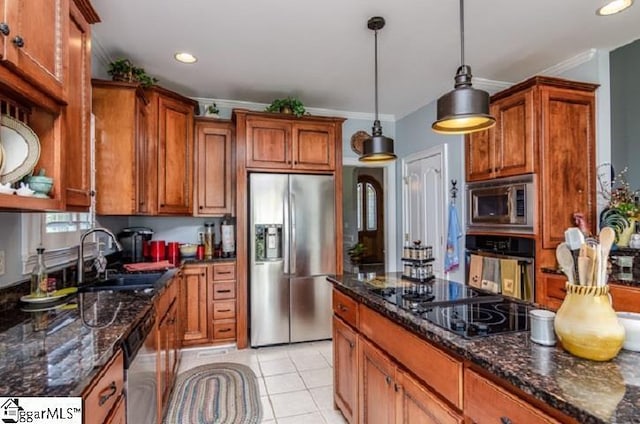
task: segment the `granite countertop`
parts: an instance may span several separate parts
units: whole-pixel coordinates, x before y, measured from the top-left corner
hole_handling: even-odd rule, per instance
[[[91,323],[100,325],[109,323],[119,304],[120,308],[113,323],[102,329],[92,329],[82,323],[75,295],[69,303],[64,303],[54,310],[36,312],[20,309],[25,305],[16,305],[14,310],[7,310],[0,314],[0,396],[79,396],[99,370],[120,346],[123,339],[140,320],[152,309],[153,299],[162,292],[161,288],[151,293],[141,291],[101,292],[83,294],[85,307],[85,319]],[[178,269],[173,269],[164,274],[159,282],[165,284]]]
[[[352,275],[342,275],[328,278],[335,288],[382,314],[420,337],[444,348],[470,361],[527,393],[583,423],[640,423],[640,353],[621,350],[616,358],[607,362],[595,362],[574,357],[559,347],[547,347],[535,344],[529,340],[529,332],[520,332],[469,339],[464,338],[441,328],[398,307],[371,293],[366,287],[366,283],[359,281]],[[395,281],[400,281],[400,273],[387,273],[382,276],[389,286],[393,286]]]
[[[236,257],[226,257],[228,258],[220,257],[215,257],[217,258],[203,259],[186,259],[182,261],[183,266],[184,265],[193,265],[213,263],[224,262],[234,262],[236,261]]]

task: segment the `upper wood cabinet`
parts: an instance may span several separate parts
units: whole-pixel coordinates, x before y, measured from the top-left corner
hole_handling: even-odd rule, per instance
[[[67,209],[87,209],[90,205],[90,168],[91,92],[89,88],[91,84],[91,30],[90,23],[97,23],[97,17],[88,10],[86,3],[71,1],[69,5],[68,34],[67,46],[68,54],[68,63],[66,75],[66,93],[67,105],[64,111],[65,121],[65,138],[66,156],[73,164],[65,167],[66,173],[66,203]]]
[[[64,74],[66,47],[65,39],[67,32],[67,27],[69,0],[5,0],[0,3],[0,21],[3,25],[0,48],[3,64],[57,100],[64,100],[64,91],[63,82],[68,78]]]
[[[216,120],[209,118],[196,118],[195,131],[196,135],[195,172],[195,193],[194,198],[195,204],[194,215],[205,216],[233,214],[234,210],[234,200],[232,187],[235,187],[233,158],[233,125],[230,121]]]
[[[496,125],[488,130],[470,134],[466,139],[465,145],[466,169],[467,181],[475,181],[531,173],[535,171],[535,141],[533,137],[534,116],[533,111],[533,91],[530,89],[493,102],[491,106],[491,113],[496,119]]]
[[[92,108],[95,115],[96,163],[96,213],[104,215],[124,215],[151,214],[154,210],[151,195],[151,175],[148,168],[149,158],[147,97],[137,84],[97,80],[93,80]]]
[[[253,168],[292,170],[331,171],[336,170],[336,149],[341,149],[341,131],[339,127],[342,121],[331,118],[312,117],[292,118],[286,115],[259,113],[247,113],[242,136],[246,143],[246,168]],[[234,113],[246,113],[249,111],[235,111]]]
[[[151,149],[150,161],[157,155],[157,213],[163,215],[191,215],[193,211],[193,181],[194,139],[193,134],[195,110],[198,106],[197,102],[160,87],[154,86],[147,90],[150,99],[149,130]]]

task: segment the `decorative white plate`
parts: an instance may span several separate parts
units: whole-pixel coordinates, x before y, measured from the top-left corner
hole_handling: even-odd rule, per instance
[[[2,115],[0,118],[0,142],[4,150],[4,169],[0,175],[0,183],[12,183],[19,180],[33,170],[39,158],[40,152],[40,144],[37,136],[32,129],[27,126],[23,123],[7,115]]]
[[[1,140],[0,141],[0,174],[1,176],[3,171],[4,165],[4,156],[5,156],[4,152],[4,148],[2,147]]]

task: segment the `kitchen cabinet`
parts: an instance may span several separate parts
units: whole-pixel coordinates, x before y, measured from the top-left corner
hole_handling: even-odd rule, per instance
[[[467,135],[465,142],[466,176],[467,181],[477,181],[530,173],[535,171],[535,144],[533,128],[534,121],[533,104],[533,91],[529,89],[491,103],[491,113],[496,119],[496,125],[488,130]]]
[[[334,399],[336,404],[343,414],[348,423],[358,423],[358,350],[357,346],[358,342],[357,332],[347,325],[340,319],[334,316],[333,321],[333,367],[341,372],[334,372]]]
[[[359,415],[362,422],[371,423],[393,423],[395,419],[395,396],[396,384],[394,380],[395,367],[391,359],[365,339],[360,339],[358,346],[358,356],[360,364],[359,371],[359,402],[360,408]]]
[[[64,74],[66,63],[67,46],[65,42],[68,16],[69,0],[47,0],[35,1],[13,0],[5,0],[0,3],[0,20],[2,24],[0,42],[0,56],[2,60],[2,64],[58,101],[64,101],[64,89],[63,84],[69,76]]]
[[[193,211],[193,186],[194,140],[193,134],[194,128],[194,115],[199,103],[158,86],[153,86],[145,91],[149,97],[149,120],[150,154],[149,159],[151,172],[157,177],[157,204],[155,209],[159,215],[191,215]]]
[[[179,331],[179,319],[178,315],[180,287],[179,286],[180,278],[173,278],[166,286],[163,293],[157,301],[156,308],[158,320],[156,326],[156,348],[158,353],[157,364],[157,380],[158,417],[162,417],[169,400],[169,396],[174,384],[180,357],[179,358],[180,340],[178,339]]]
[[[397,413],[395,422],[399,424],[462,424],[464,421],[460,415],[453,411],[440,399],[409,374],[401,369],[396,369],[396,383],[398,388],[397,401]]]
[[[233,125],[230,121],[226,121],[208,118],[196,118],[195,123],[196,144],[195,175],[194,215],[201,216],[219,216],[234,213],[234,206],[233,187],[235,187],[235,179],[233,153]]]
[[[341,147],[341,140],[336,139],[341,132],[336,128],[339,123],[335,119],[306,117],[300,118],[291,118],[286,115],[258,113],[247,114],[245,127],[241,129],[246,145],[246,168],[290,170],[331,171],[336,170],[336,149]]]
[[[560,422],[527,402],[516,395],[508,391],[472,370],[468,369],[465,372],[464,386],[465,408],[465,414],[471,422],[480,424],[487,423],[536,423],[559,424]]]
[[[235,313],[236,309],[235,304],[236,298],[235,263],[229,262],[227,263],[214,263],[211,268],[212,270],[212,277],[211,286],[212,298],[210,304],[210,321],[212,326],[211,331],[211,338],[213,342],[234,341],[236,338],[236,318]]]
[[[208,303],[207,291],[208,281],[207,277],[208,267],[205,265],[188,265],[183,267],[183,285],[185,292],[183,299],[185,303],[183,319],[184,325],[183,345],[200,344],[209,342],[208,315],[207,309]]]
[[[148,111],[146,106],[149,101],[138,84],[98,80],[93,80],[92,106],[95,117],[96,181],[96,213],[103,215],[133,215],[153,213],[151,193],[152,180],[149,166],[149,146],[147,129],[148,121]]]
[[[91,86],[91,29],[90,24],[98,22],[96,14],[87,8],[87,3],[80,0],[71,0],[69,5],[68,36],[66,47],[68,51],[68,62],[65,85],[67,105],[64,111],[65,127],[65,156],[73,161],[73,165],[65,166],[66,173],[65,196],[67,209],[75,209],[88,210],[91,200],[90,194],[91,188],[90,181],[91,131],[91,90],[87,89]]]
[[[109,415],[119,407],[119,403],[122,399],[124,384],[124,358],[122,350],[118,350],[114,355],[101,370],[82,393],[83,403],[83,423],[90,424],[100,424],[111,422],[107,420]]]
[[[105,424],[127,424],[126,409],[126,403],[125,394],[121,394],[115,406],[110,415],[106,418]]]

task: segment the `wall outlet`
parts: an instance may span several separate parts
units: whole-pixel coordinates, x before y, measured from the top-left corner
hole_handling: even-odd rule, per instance
[[[4,250],[0,250],[0,276],[5,274],[5,252]]]

